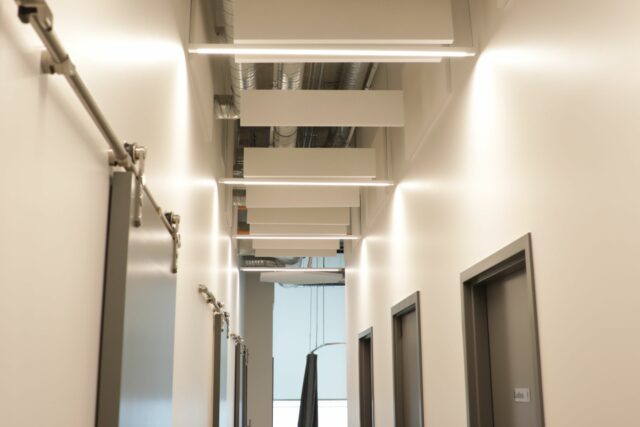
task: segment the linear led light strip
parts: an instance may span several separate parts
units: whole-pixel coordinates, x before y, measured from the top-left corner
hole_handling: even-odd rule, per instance
[[[218,182],[225,185],[238,186],[302,186],[325,187],[335,186],[338,187],[389,187],[394,185],[392,181],[358,180],[300,180],[270,179],[247,178],[243,179],[235,178],[222,178]]]
[[[205,55],[237,55],[260,56],[308,56],[319,57],[386,57],[390,58],[399,57],[421,58],[468,57],[475,56],[475,51],[470,48],[442,47],[429,45],[425,46],[400,45],[396,46],[362,45],[321,45],[317,46],[309,45],[283,45],[277,46],[222,44],[194,44],[189,47],[189,53]]]
[[[233,237],[237,240],[356,240],[360,239],[360,236],[352,235],[253,235],[247,234],[249,235],[237,235]]]
[[[309,272],[321,272],[342,273],[345,269],[337,268],[281,268],[273,267],[275,268],[263,267],[241,267],[240,270],[246,272],[290,272],[294,273]]]

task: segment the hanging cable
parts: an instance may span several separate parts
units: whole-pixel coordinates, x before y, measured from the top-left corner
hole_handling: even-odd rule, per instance
[[[323,335],[322,342],[324,345],[325,341],[325,288],[323,285],[322,290],[323,297],[322,304],[322,313],[323,325],[322,323],[323,329],[322,328]]]
[[[312,347],[312,298],[312,294],[313,290],[310,286],[309,291],[309,348],[310,351]]]
[[[318,286],[314,286],[316,291],[316,335],[316,339],[315,344],[316,342],[316,347],[318,346],[319,326],[319,288]]]

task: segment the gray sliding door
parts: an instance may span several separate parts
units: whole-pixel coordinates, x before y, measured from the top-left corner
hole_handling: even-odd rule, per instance
[[[172,393],[176,275],[171,273],[173,241],[160,219],[145,200],[143,204],[143,222],[141,227],[133,227],[133,175],[128,172],[114,172],[111,184],[108,238],[104,291],[103,314],[96,425],[100,427],[170,427],[172,423]]]

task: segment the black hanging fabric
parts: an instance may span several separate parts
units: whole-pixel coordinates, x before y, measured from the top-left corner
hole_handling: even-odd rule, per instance
[[[299,411],[298,427],[318,427],[318,397],[317,374],[317,355],[310,353],[307,357],[304,380],[301,397],[300,412]]]

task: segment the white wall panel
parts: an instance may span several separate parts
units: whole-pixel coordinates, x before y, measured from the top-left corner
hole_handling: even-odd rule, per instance
[[[249,209],[254,208],[308,208],[345,207],[358,207],[360,203],[360,189],[355,187],[277,187],[261,186],[259,187],[248,187],[246,190],[246,205]]]
[[[249,208],[247,214],[249,224],[295,224],[320,225],[324,224],[329,225],[349,225],[350,221],[349,212],[349,208]]]
[[[263,90],[248,90],[242,92],[242,112],[240,120],[242,126],[316,126],[320,127],[343,126],[368,127],[404,127],[404,103],[402,91],[384,90],[305,90],[285,91]]]
[[[381,212],[372,217],[363,230],[365,238],[348,258],[347,294],[350,425],[358,425],[357,333],[373,325],[376,425],[393,426],[393,389],[390,318],[389,307],[419,289],[421,296],[425,421],[426,426],[467,426],[459,273],[527,232],[532,233],[546,426],[632,426],[637,423],[640,341],[636,340],[640,315],[636,305],[640,298],[638,252],[640,236],[640,199],[636,183],[640,182],[640,124],[637,114],[640,61],[635,53],[639,36],[637,21],[640,5],[636,0],[613,0],[602,9],[578,0],[554,1],[512,0],[503,11],[493,2],[472,2],[476,11],[474,31],[484,49],[478,60],[452,61],[450,73],[445,64],[383,67],[379,82],[389,81],[389,88],[415,90],[406,101],[407,132],[392,132],[391,147],[396,188]]]
[[[377,176],[376,172],[375,153],[374,149],[338,148],[244,148],[244,178],[332,178],[336,179],[347,178],[373,178]]]

